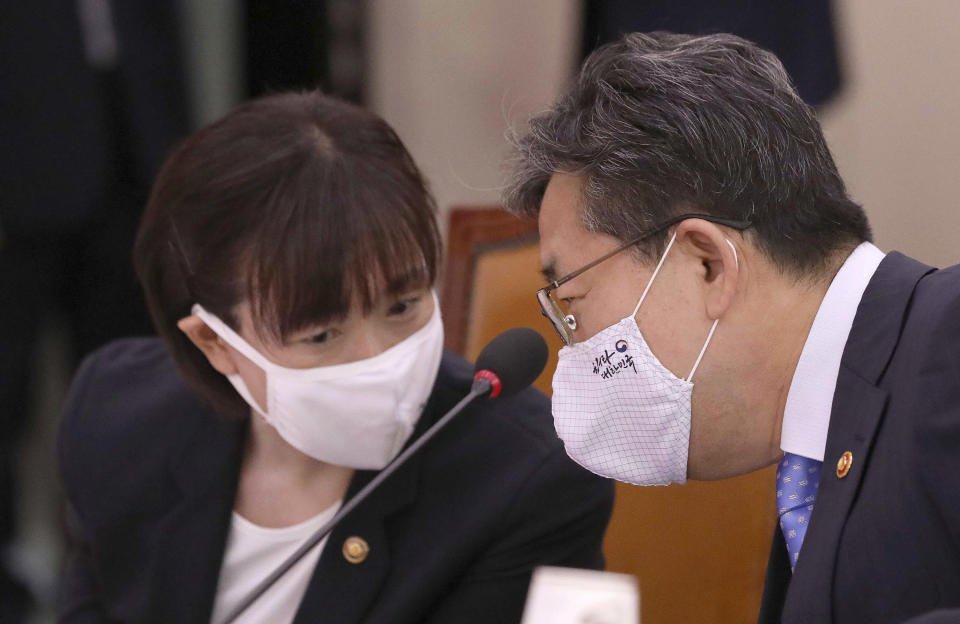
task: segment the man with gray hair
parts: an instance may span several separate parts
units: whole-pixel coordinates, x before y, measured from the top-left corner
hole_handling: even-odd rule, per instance
[[[865,213],[847,195],[813,111],[800,100],[775,56],[734,35],[695,36],[634,33],[591,54],[570,90],[517,140],[505,202],[516,213],[539,217],[542,269],[548,285],[537,293],[540,305],[564,342],[553,381],[554,423],[570,457],[598,474],[643,486],[727,478],[777,463],[778,529],[774,535],[760,622],[898,622],[939,609],[953,609],[927,618],[960,617],[960,343],[960,266],[939,271],[895,252],[885,254],[873,245]]]

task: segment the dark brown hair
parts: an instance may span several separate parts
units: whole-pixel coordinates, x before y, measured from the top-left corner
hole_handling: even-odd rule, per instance
[[[441,247],[435,205],[414,162],[395,132],[379,116],[316,91],[273,95],[244,104],[220,120],[190,136],[172,152],[157,177],[134,246],[134,262],[155,325],[187,380],[222,412],[246,413],[247,405],[175,324],[198,302],[238,331],[234,307],[248,300],[255,325],[279,340],[310,324],[344,317],[355,300],[368,312],[380,292],[398,293],[415,284],[432,285],[436,279]]]
[[[863,210],[849,198],[824,139],[814,111],[800,99],[777,57],[742,38],[726,34],[697,36],[658,32],[630,34],[591,53],[570,89],[559,98],[552,109],[532,119],[528,133],[516,139],[511,179],[503,198],[510,210],[530,216],[536,215],[551,175],[560,172],[582,175],[584,182],[582,204],[584,228],[627,241],[684,212],[697,212],[753,223],[747,235],[780,270],[797,277],[816,276],[830,267],[835,252],[851,248],[872,236]],[[649,239],[640,250],[648,259],[660,256],[667,232]]]

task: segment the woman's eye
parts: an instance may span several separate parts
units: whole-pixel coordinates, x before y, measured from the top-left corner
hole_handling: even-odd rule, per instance
[[[313,344],[323,344],[327,342],[333,338],[336,334],[336,330],[332,329],[328,329],[311,336],[306,339],[306,342]]]
[[[397,316],[402,315],[410,311],[416,304],[420,302],[421,298],[418,296],[404,299],[396,302],[388,309],[388,314],[392,316]]]

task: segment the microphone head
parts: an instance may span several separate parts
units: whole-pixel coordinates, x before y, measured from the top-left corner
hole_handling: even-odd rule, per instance
[[[544,370],[548,356],[548,347],[542,336],[533,329],[521,327],[508,330],[495,337],[479,354],[475,367],[475,379],[482,378],[489,380],[492,386],[490,398],[512,395],[528,387]]]

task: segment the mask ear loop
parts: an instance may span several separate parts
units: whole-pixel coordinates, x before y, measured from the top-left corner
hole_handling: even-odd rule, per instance
[[[719,322],[719,318],[717,318],[712,325],[705,342],[689,374],[686,376],[685,381],[691,381],[693,376],[697,369],[713,336]],[[739,261],[735,246],[727,238],[726,241],[733,251],[737,270],[739,267]]]
[[[192,307],[191,312],[202,320],[219,338],[242,354],[262,369],[269,380],[269,367],[276,366],[270,362],[218,317],[204,309],[200,304],[196,302]],[[273,424],[273,421],[264,409],[257,402],[239,373],[234,373],[225,376],[237,392],[247,403],[269,423]],[[269,381],[266,387],[269,394]]]
[[[255,349],[218,317],[204,309],[200,304],[194,304],[191,310],[192,314],[197,316],[225,342],[256,364],[267,373],[269,368],[277,366]]]
[[[635,318],[638,311],[649,291],[656,277],[661,269],[668,254],[676,239],[676,232],[674,232],[662,256],[650,278],[631,316]]]

